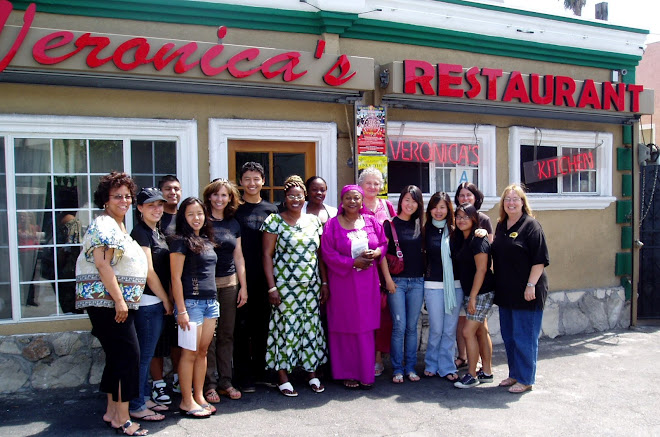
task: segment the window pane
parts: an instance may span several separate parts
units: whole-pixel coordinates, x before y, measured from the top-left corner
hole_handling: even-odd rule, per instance
[[[423,193],[428,193],[430,189],[429,176],[429,163],[424,163],[390,161],[388,164],[388,193],[399,193],[408,185],[415,185],[419,187]]]
[[[86,141],[79,139],[74,140],[60,139],[53,139],[53,164],[55,173],[87,173],[87,158]]]
[[[57,309],[56,298],[52,283],[35,283],[33,284],[24,284],[20,286],[21,296],[21,317],[26,318],[57,316]]]
[[[557,147],[526,145],[521,145],[520,150],[521,155],[520,164],[520,174],[524,177],[524,163],[558,156],[557,151]],[[525,182],[528,192],[533,193],[558,193],[558,183],[557,178],[553,178],[536,182]]]
[[[12,307],[11,288],[9,282],[9,278],[7,274],[6,283],[3,279],[0,283],[0,319],[12,319]],[[0,252],[0,259],[8,259],[8,250],[2,249]]]
[[[131,143],[131,150],[132,174],[137,173],[153,173],[153,155],[152,151],[153,143],[152,141],[139,141],[133,140]]]
[[[287,177],[294,175],[300,176],[304,181],[306,180],[305,169],[305,155],[302,153],[273,153],[273,169],[274,177],[273,175],[274,186],[282,186]]]
[[[0,137],[0,225],[0,264],[6,268],[0,269],[0,319],[11,319],[12,315],[12,302],[10,280],[10,271],[8,267],[10,265],[9,256],[9,242],[8,225],[6,178],[4,161],[5,153],[5,141],[4,137]]]
[[[81,314],[84,312],[81,310],[75,310],[75,281],[61,281],[54,284],[57,288],[57,298],[59,305],[60,309],[59,310],[61,314]]]
[[[177,170],[176,156],[176,141],[154,141],[155,165],[155,173],[159,175],[176,174]]]
[[[90,170],[93,173],[108,173],[113,170],[120,171],[124,170],[123,164],[122,141],[120,140],[89,140]]]
[[[237,183],[240,183],[240,170],[244,163],[249,162],[256,162],[262,165],[265,171],[265,177],[264,186],[270,186],[270,177],[269,172],[270,170],[268,153],[250,152],[237,152],[235,156],[236,156],[236,171]]]
[[[89,196],[86,176],[54,176],[55,208],[70,210],[79,208],[87,203]]]
[[[15,169],[16,173],[50,173],[50,139],[15,139]]]
[[[138,175],[133,174],[132,177],[138,188],[138,191],[143,188],[152,187],[157,187],[157,181],[154,181],[154,176]]]
[[[16,203],[17,209],[41,209],[48,208],[52,205],[51,198],[51,188],[49,176],[16,176]]]

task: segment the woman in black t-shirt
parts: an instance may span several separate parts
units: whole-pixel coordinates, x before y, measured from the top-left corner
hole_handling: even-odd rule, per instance
[[[533,216],[524,190],[518,185],[507,186],[502,195],[499,209],[500,215],[493,245],[493,256],[495,272],[495,302],[499,307],[501,334],[506,349],[510,375],[499,386],[509,387],[511,393],[522,393],[531,389],[535,381],[536,367],[538,352],[538,338],[540,334],[544,305],[548,290],[548,282],[544,267],[549,265],[549,256],[544,233],[540,224]]]
[[[215,408],[206,401],[203,394],[203,387],[207,364],[206,360],[208,347],[213,337],[220,308],[216,299],[215,272],[217,256],[214,250],[213,231],[204,206],[200,199],[190,196],[182,202],[176,216],[176,233],[170,240],[171,287],[176,307],[177,323],[182,330],[189,330],[192,323],[197,325],[196,350],[182,349],[178,372],[181,391],[180,411],[188,417],[197,418],[207,417],[215,412]]]
[[[482,382],[492,382],[492,344],[487,329],[485,341],[479,342],[477,338],[477,332],[484,323],[493,303],[493,275],[491,269],[490,244],[487,238],[479,238],[474,235],[475,230],[479,229],[479,217],[476,208],[467,202],[458,207],[455,214],[456,228],[452,237],[452,257],[458,268],[458,274],[464,294],[464,306],[466,310],[466,321],[462,334],[466,341],[468,360],[468,371],[461,380],[453,384],[458,388],[471,388]],[[477,375],[476,366],[481,351],[482,369]]]
[[[232,364],[236,310],[246,304],[248,296],[246,281],[245,263],[242,250],[240,225],[234,217],[239,205],[240,194],[235,184],[225,179],[216,179],[206,186],[203,192],[203,197],[213,228],[216,254],[218,258],[215,273],[215,280],[218,302],[220,306],[220,314],[215,337],[208,349],[205,397],[211,404],[220,402],[219,394],[225,395],[232,399],[241,399],[242,393],[232,385]]]

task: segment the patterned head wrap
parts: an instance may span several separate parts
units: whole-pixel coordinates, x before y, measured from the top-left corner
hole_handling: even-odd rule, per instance
[[[301,188],[305,196],[307,196],[307,190],[304,182],[300,176],[296,175],[291,175],[285,180],[283,186],[285,194],[290,188],[297,187]]]

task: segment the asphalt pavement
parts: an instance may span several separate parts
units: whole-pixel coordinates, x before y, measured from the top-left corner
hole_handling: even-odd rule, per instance
[[[179,413],[169,412],[164,422],[143,424],[153,435],[172,436],[359,436],[403,435],[408,436],[587,436],[660,436],[660,370],[660,326],[642,326],[627,330],[571,336],[541,341],[536,383],[532,391],[521,395],[511,394],[496,385],[508,375],[503,346],[496,346],[494,353],[495,382],[470,389],[457,389],[450,383],[437,377],[396,385],[390,382],[391,372],[388,367],[371,390],[348,390],[338,383],[325,380],[326,392],[314,394],[302,380],[293,380],[300,397],[287,399],[274,389],[259,385],[255,394],[245,394],[241,400],[221,399],[216,416],[201,420],[181,417]],[[0,436],[101,436],[114,434],[102,421],[105,398],[94,386],[73,389],[56,389],[0,396]],[[423,356],[419,356],[418,373],[423,372]]]

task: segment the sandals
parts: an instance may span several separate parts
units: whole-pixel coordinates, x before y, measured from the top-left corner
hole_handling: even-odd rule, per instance
[[[517,382],[507,390],[511,393],[517,394],[521,394],[527,391],[531,391],[532,389],[532,385],[525,385],[518,382]]]
[[[465,359],[458,357],[455,361],[456,368],[459,369],[464,368],[468,366],[468,362],[467,359]]]
[[[204,394],[205,399],[210,403],[212,404],[216,404],[220,402],[220,397],[216,389],[212,388],[207,390]]]
[[[278,389],[282,395],[289,397],[296,397],[299,395],[298,394],[294,389],[291,383],[287,381],[288,382],[278,385]]]
[[[159,413],[152,411],[148,412],[150,413],[143,415],[145,416],[138,416],[134,414],[130,414],[130,417],[141,421],[153,422],[157,422],[161,421],[165,419],[165,416]],[[146,410],[144,411],[150,411],[148,410],[150,409]]]
[[[510,387],[517,383],[517,380],[513,378],[509,377],[503,380],[499,383],[499,387]]]
[[[360,384],[357,380],[350,379],[347,379],[343,381],[344,388],[345,387],[351,389],[359,388]]]
[[[131,420],[127,420],[124,424],[114,429],[119,434],[123,434],[131,436],[146,436],[149,431],[141,428],[139,424],[136,423],[137,427],[133,432],[129,433],[128,429],[134,425]]]
[[[448,374],[441,377],[451,382],[455,382],[459,380],[459,375],[456,373],[452,373]]]
[[[404,382],[404,379],[403,374],[398,373],[393,375],[392,382],[396,384],[400,384]]]
[[[319,379],[315,377],[309,380],[308,383],[314,393],[320,393],[324,392],[325,388],[321,383]]]
[[[377,363],[379,362],[375,363],[375,376],[377,377],[382,375],[384,371],[384,364],[382,363]]]
[[[146,404],[147,408],[155,412],[164,412],[169,411],[169,407],[166,405],[157,403],[152,400],[150,400],[146,402]],[[149,406],[150,403],[154,405]]]
[[[228,387],[229,388],[219,390],[220,395],[225,395],[230,398],[230,399],[235,400],[241,399],[242,395],[242,393],[237,389],[232,386]],[[218,399],[218,403],[220,401],[219,397]]]
[[[216,414],[217,410],[215,407],[208,403],[204,404],[201,404],[200,407],[201,407],[205,410],[210,412],[212,416],[213,415]]]
[[[414,372],[409,372],[407,375],[409,381],[414,382],[418,382],[420,381],[420,377],[413,371]]]
[[[179,412],[186,417],[195,419],[199,419],[210,418],[212,414],[210,411],[204,408],[200,408],[192,410],[185,410],[181,408],[179,408]]]
[[[424,374],[425,377],[433,377],[437,375],[437,373],[435,372],[431,372],[427,370],[425,370],[423,374]]]

